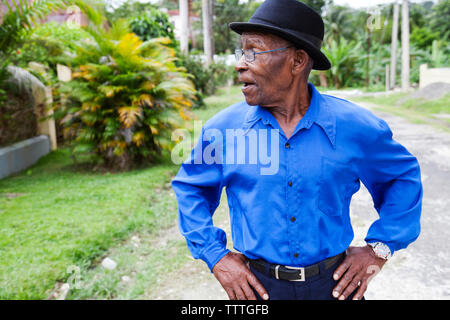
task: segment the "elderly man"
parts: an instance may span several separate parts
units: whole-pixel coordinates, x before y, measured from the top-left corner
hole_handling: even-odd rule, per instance
[[[311,69],[327,70],[331,64],[320,49],[325,29],[321,17],[306,5],[295,0],[267,0],[257,10],[248,23],[231,23],[230,28],[241,35],[242,49],[236,50],[237,69],[246,101],[228,107],[209,120],[203,127],[198,143],[171,183],[178,199],[180,229],[193,256],[205,261],[231,299],[363,299],[370,278],[379,271],[394,252],[407,246],[419,236],[422,198],[422,187],[418,162],[405,148],[392,139],[392,133],[386,122],[364,109],[342,99],[320,94],[308,80]],[[359,190],[362,181],[371,195],[379,217],[370,227],[363,247],[349,247],[353,237],[349,208],[352,195]],[[223,186],[226,190],[230,214],[234,252],[227,250],[225,232],[214,226],[212,217],[219,203]]]

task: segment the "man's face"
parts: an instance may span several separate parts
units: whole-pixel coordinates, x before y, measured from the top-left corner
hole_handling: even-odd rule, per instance
[[[290,90],[293,78],[292,73],[292,53],[295,49],[294,47],[284,50],[256,55],[254,62],[247,62],[243,56],[237,64],[235,68],[239,75],[239,80],[244,83],[242,91],[249,105],[258,105],[267,107],[274,106],[278,106],[284,99]],[[241,37],[242,50],[251,50],[258,52],[288,47],[290,43],[274,35],[259,33],[248,33],[244,32]]]

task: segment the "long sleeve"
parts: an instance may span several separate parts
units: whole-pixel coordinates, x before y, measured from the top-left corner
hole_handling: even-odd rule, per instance
[[[416,158],[409,153],[406,149],[392,138],[392,133],[386,122],[380,119],[378,131],[373,142],[365,145],[364,155],[358,163],[360,178],[371,194],[374,202],[374,206],[380,217],[370,227],[365,240],[369,242],[380,241],[388,245],[392,253],[397,250],[405,248],[418,237],[420,230],[420,221],[423,191],[419,164]]]
[[[207,164],[203,161],[202,156],[206,147],[211,144],[204,137],[204,129],[196,145],[189,156],[182,164],[177,175],[172,181],[172,187],[176,195],[178,204],[179,228],[182,234],[186,239],[188,248],[194,258],[203,260],[211,270],[220,259],[230,251],[226,249],[226,233],[221,229],[214,226],[212,217],[219,204],[223,186],[222,179],[222,169],[220,164]]]

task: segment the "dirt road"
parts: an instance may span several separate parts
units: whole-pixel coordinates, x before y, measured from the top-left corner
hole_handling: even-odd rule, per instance
[[[419,239],[404,250],[396,252],[392,258],[372,281],[366,294],[366,299],[450,299],[450,152],[450,134],[424,124],[413,124],[404,119],[385,113],[372,111],[377,115],[387,121],[394,134],[394,138],[402,144],[414,155],[418,158],[421,166],[424,189],[423,209],[421,222],[422,230]],[[158,291],[153,293],[149,298],[154,299],[227,299],[227,295],[202,261],[191,260],[181,270],[167,275],[165,279],[161,279],[163,284]],[[377,217],[370,195],[362,184],[360,191],[354,195],[351,205],[351,214],[355,235],[353,245],[364,244],[363,239],[370,225]],[[215,222],[229,233],[228,210],[224,199],[216,213]],[[369,104],[360,103],[364,107],[371,109]],[[229,242],[232,237],[228,235]]]

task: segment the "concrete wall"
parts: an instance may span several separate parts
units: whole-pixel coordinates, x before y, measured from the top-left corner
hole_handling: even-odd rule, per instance
[[[46,135],[42,135],[40,136],[25,140],[4,148],[0,148],[0,179],[28,168],[34,164],[43,156],[50,152],[50,138]]]
[[[45,96],[46,98],[44,102],[39,104],[35,104],[34,109],[36,114],[38,118],[37,127],[37,134],[42,135],[47,135],[49,138],[51,150],[53,151],[57,149],[57,142],[55,121],[53,117],[53,110],[49,107],[52,103],[52,93],[50,88],[45,87]]]
[[[450,68],[433,68],[429,69],[427,65],[428,64],[422,64],[420,67],[420,83],[419,87],[422,88],[432,83],[441,82],[450,84]]]

